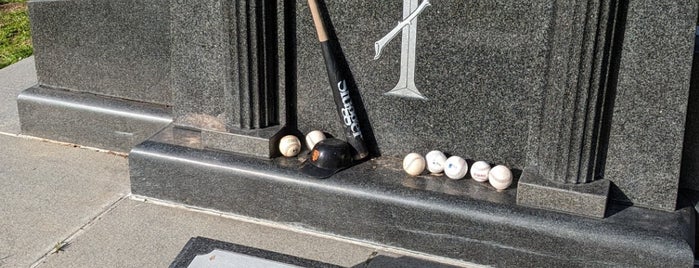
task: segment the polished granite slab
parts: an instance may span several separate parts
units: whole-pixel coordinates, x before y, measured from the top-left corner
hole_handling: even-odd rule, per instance
[[[670,265],[674,267],[687,267],[693,264],[693,239],[694,209],[688,206],[673,212],[665,212],[635,207],[627,207],[611,204],[605,219],[596,219],[529,208],[516,205],[516,187],[499,193],[489,186],[469,179],[457,181],[431,176],[409,177],[402,172],[399,160],[387,157],[369,160],[324,180],[314,179],[298,172],[301,158],[276,158],[271,160],[202,149],[198,131],[169,128],[131,150],[129,159],[132,189],[134,194],[208,208],[276,222],[291,226],[349,238],[364,240],[455,259],[487,265],[510,266],[592,265],[597,266],[621,265],[634,266]]]

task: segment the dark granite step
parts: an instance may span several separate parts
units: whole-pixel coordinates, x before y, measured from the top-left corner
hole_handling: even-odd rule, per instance
[[[381,158],[368,161],[323,180],[312,179],[298,172],[299,160],[282,158],[270,160],[254,158],[201,148],[199,132],[169,128],[149,140],[135,147],[129,156],[132,192],[137,195],[173,201],[277,222],[288,225],[481,264],[510,267],[531,266],[644,266],[689,267],[693,266],[694,212],[690,206],[670,213],[635,207],[622,207],[612,204],[607,218],[595,219],[523,207],[515,204],[516,188],[500,193],[486,185],[470,180],[454,181],[438,177],[409,177],[404,174],[397,159]]]
[[[170,107],[163,105],[119,98],[85,92],[74,91],[37,85],[23,91],[17,98],[18,111],[21,124],[22,134],[55,140],[122,152],[127,152],[133,147],[169,125],[172,121],[172,113]]]

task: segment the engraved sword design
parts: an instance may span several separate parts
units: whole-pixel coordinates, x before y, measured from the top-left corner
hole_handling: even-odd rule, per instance
[[[383,49],[390,41],[396,37],[399,32],[402,32],[401,61],[401,68],[399,81],[395,87],[388,92],[384,93],[386,95],[393,95],[401,97],[412,98],[426,100],[427,98],[422,95],[418,90],[415,84],[414,78],[415,74],[415,56],[417,32],[417,16],[427,7],[431,5],[429,0],[423,0],[418,6],[418,0],[404,0],[403,14],[404,20],[402,21],[387,34],[375,43],[375,60],[379,58]]]
[[[380,58],[381,53],[383,49],[389,42],[395,38],[397,34],[403,30],[403,28],[411,24],[411,21],[417,17],[425,8],[431,5],[428,0],[424,0],[418,7],[418,8],[410,13],[408,17],[407,17],[402,21],[387,34],[375,43],[375,55],[374,59],[376,60]]]

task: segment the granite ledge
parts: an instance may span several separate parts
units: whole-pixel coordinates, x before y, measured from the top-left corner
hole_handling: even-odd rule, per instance
[[[543,179],[534,168],[529,168],[524,170],[518,184],[517,204],[531,207],[564,212],[589,217],[604,218],[607,211],[607,206],[610,187],[610,181],[605,179],[581,184],[562,184],[553,182]]]
[[[299,160],[287,158],[267,160],[205,149],[197,144],[197,132],[158,135],[134,148],[129,157],[132,188],[134,194],[274,221],[300,228],[383,244],[486,265],[521,267],[526,266],[594,265],[599,266],[658,266],[689,267],[693,265],[693,243],[694,213],[691,207],[669,212],[612,205],[611,215],[603,219],[588,218],[516,205],[516,188],[500,193],[472,180],[455,181],[428,176],[408,177],[399,169],[399,162],[393,159],[381,158],[365,162],[325,180],[317,180],[298,173]],[[186,142],[157,140],[162,137],[188,137]]]
[[[201,143],[206,148],[240,153],[262,158],[270,158],[281,155],[277,146],[281,136],[284,132],[280,126],[275,126],[262,129],[252,130],[229,130],[229,132],[223,132],[205,129],[201,130]]]
[[[36,85],[21,92],[17,98],[18,110],[22,134],[82,145],[122,152],[127,152],[134,146],[145,140],[169,125],[172,121],[171,111],[170,107],[164,105],[142,102],[83,92],[78,92],[40,85]]]

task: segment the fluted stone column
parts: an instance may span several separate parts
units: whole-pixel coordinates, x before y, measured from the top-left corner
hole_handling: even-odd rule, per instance
[[[204,147],[271,158],[277,151],[272,145],[286,123],[284,90],[279,80],[284,77],[284,46],[280,45],[279,36],[283,36],[284,24],[278,21],[278,8],[277,1],[262,0],[240,1],[212,0],[196,1],[173,0],[171,4],[173,41],[172,50],[172,86],[175,93],[174,108],[177,126],[201,130],[201,139]]]
[[[587,1],[556,1],[552,30],[552,49],[549,56],[552,68],[547,78],[543,103],[537,120],[532,120],[529,146],[528,167],[524,170],[518,186],[517,204],[594,217],[604,217],[610,185],[609,181],[602,178],[609,129],[610,111],[613,101],[619,58],[619,50],[623,37],[622,33],[626,6],[623,1],[611,0],[591,0]]]

